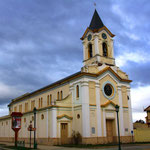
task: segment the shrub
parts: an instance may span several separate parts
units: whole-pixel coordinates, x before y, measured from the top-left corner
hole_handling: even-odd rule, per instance
[[[80,143],[81,143],[82,139],[82,135],[77,131],[74,131],[73,129],[72,136],[72,140],[73,144],[77,144],[76,145]]]

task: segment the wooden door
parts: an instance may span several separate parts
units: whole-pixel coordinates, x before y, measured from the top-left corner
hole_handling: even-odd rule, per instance
[[[106,120],[106,127],[107,137],[108,143],[112,143],[113,141],[113,120]]]
[[[61,123],[61,144],[67,144],[68,140],[68,123]]]

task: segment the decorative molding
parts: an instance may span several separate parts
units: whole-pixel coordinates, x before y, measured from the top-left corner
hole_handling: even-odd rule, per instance
[[[110,104],[112,104],[115,108],[116,104],[115,103],[110,100],[111,101],[106,102],[105,104],[101,104],[101,107],[105,107],[109,105]]]
[[[68,118],[66,119],[72,120],[74,118],[65,114],[64,114],[60,116],[57,116],[57,119]]]

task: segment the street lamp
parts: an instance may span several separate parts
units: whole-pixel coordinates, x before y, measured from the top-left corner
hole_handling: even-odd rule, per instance
[[[115,107],[117,115],[117,120],[118,132],[118,150],[121,150],[120,135],[119,122],[118,111],[119,113],[119,106],[117,104]]]
[[[35,106],[33,110],[34,114],[34,129],[35,127],[34,134],[34,149],[37,149],[36,136],[36,112],[37,110]]]

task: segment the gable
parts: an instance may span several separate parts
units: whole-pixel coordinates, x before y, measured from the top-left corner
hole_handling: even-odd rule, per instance
[[[65,114],[64,114],[60,116],[57,116],[57,118],[60,122],[62,120],[65,121],[69,121],[73,119],[73,118]]]
[[[110,37],[114,37],[115,35],[111,33],[109,29],[105,26],[104,26],[101,28],[92,30],[88,28],[86,29],[83,35],[80,39],[83,40],[84,40],[84,39],[89,31],[94,32],[92,33],[101,32],[103,30],[104,30],[108,33]]]
[[[112,101],[110,100],[106,102],[106,103],[101,105],[101,107],[106,109],[109,110],[115,110],[115,108],[116,104]]]
[[[112,67],[105,67],[105,68],[97,73],[97,76],[100,77],[105,74],[109,73],[113,78],[115,81],[120,82],[118,81],[127,82],[129,83],[133,81],[131,80],[122,78],[112,69],[110,68]]]

